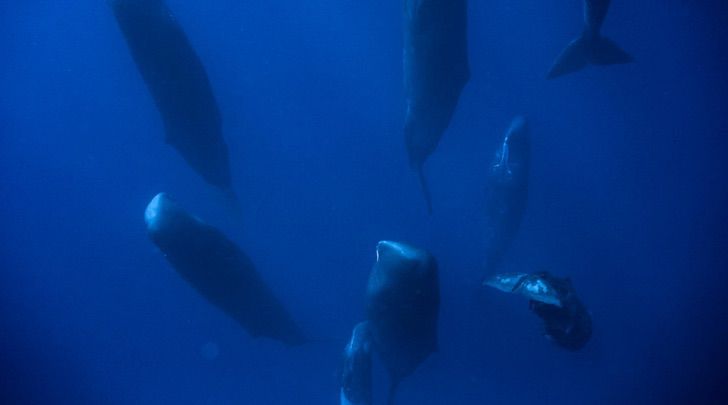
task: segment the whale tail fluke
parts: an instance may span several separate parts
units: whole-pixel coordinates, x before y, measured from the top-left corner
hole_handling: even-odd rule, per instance
[[[578,38],[572,41],[562,52],[557,58],[549,72],[546,78],[551,79],[581,70],[588,64],[601,65],[626,64],[633,61],[632,56],[622,49],[613,41],[605,37],[590,35],[585,32]]]
[[[593,43],[593,49],[591,53],[591,57],[590,62],[596,65],[609,65],[630,63],[634,61],[633,57],[613,41],[605,37],[598,37]]]
[[[428,184],[424,174],[423,166],[421,164],[417,169],[417,174],[419,179],[420,185],[426,204],[427,208],[427,212],[431,215],[433,210],[432,205],[432,201],[430,192]]]

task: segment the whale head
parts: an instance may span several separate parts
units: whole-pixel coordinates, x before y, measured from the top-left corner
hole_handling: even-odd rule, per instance
[[[147,206],[145,212],[144,216],[148,234],[153,238],[157,238],[163,235],[172,235],[176,234],[187,225],[200,221],[192,216],[179,206],[175,200],[166,193],[163,192],[156,195]]]
[[[507,185],[520,180],[527,171],[529,157],[530,140],[527,121],[523,116],[516,116],[513,120],[495,156],[495,160],[490,169],[490,174],[491,178],[496,184]]]
[[[417,260],[421,255],[420,250],[406,244],[400,242],[388,241],[384,240],[377,243],[376,254],[377,262],[381,262],[393,260],[400,261],[406,261]]]

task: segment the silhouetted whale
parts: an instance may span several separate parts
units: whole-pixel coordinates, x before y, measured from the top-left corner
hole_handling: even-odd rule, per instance
[[[580,70],[588,64],[600,65],[625,64],[633,61],[632,57],[611,40],[600,35],[600,31],[610,4],[610,0],[584,0],[584,19],[585,26],[581,36],[571,42],[557,58],[549,72],[547,78],[554,78]]]
[[[553,276],[546,272],[531,274],[520,273],[498,275],[484,281],[484,285],[490,286],[505,292],[515,293],[529,298],[529,308],[544,321],[545,334],[561,347],[573,351],[581,349],[588,341],[592,334],[592,323],[591,316],[579,299],[571,282],[568,278],[560,278]]]
[[[222,232],[192,216],[182,209],[166,194],[160,193],[148,204],[145,214],[145,220],[150,238],[177,272],[208,301],[222,310],[236,321],[254,337],[264,336],[291,345],[303,344],[306,339],[284,307],[276,298],[255,269],[249,258],[231,241]]]
[[[486,271],[491,272],[495,271],[513,240],[519,228],[527,204],[528,194],[528,182],[530,162],[530,135],[526,120],[522,117],[516,117],[512,122],[496,153],[494,161],[490,168],[486,207],[488,222],[488,230],[486,236]]]
[[[203,65],[174,16],[162,0],[108,0],[135,62],[155,102],[164,122],[166,142],[174,147],[183,157],[189,165],[203,177],[205,181],[232,195],[231,179],[227,146],[222,135],[220,112]]]
[[[404,131],[405,141],[411,167],[417,172],[428,207],[428,212],[432,211],[431,197],[423,171],[424,162],[433,153],[450,122],[458,102],[462,90],[470,78],[467,45],[467,0],[404,0],[404,42],[403,59],[406,106]]]
[[[369,331],[369,322],[364,321],[356,325],[354,329],[350,340],[345,349],[343,359],[343,369],[341,378],[340,405],[372,405],[372,366],[371,339]]]
[[[440,298],[437,263],[434,257],[427,252],[403,243],[387,241],[380,241],[377,246],[377,259],[369,278],[367,290],[367,316],[373,349],[379,354],[391,378],[389,404],[393,403],[398,384],[415,370],[429,355],[438,349],[437,327]]]

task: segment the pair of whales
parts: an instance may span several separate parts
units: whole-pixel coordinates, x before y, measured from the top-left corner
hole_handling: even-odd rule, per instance
[[[345,352],[345,362],[342,374],[341,404],[371,404],[372,392],[372,351],[379,354],[390,376],[391,382],[389,403],[393,403],[396,388],[401,380],[409,375],[432,353],[437,350],[437,327],[440,299],[436,260],[426,251],[398,242],[380,241],[376,249],[376,261],[369,278],[366,295],[367,320],[357,325]],[[267,285],[245,253],[220,231],[189,214],[164,192],[152,198],[145,211],[145,220],[149,236],[178,274],[209,302],[235,320],[252,336],[274,339],[288,345],[299,345],[308,341],[289,313]]]
[[[488,185],[489,189],[486,210],[489,225],[485,243],[486,270],[492,273],[498,269],[519,228],[527,204],[528,194],[528,181],[530,161],[530,134],[526,120],[522,117],[515,117],[501,143],[490,168]],[[590,315],[577,296],[570,280],[556,277],[546,272],[530,274],[497,274],[486,279],[482,284],[505,292],[514,293],[529,298],[529,305],[532,311],[544,321],[545,335],[565,349],[575,351],[581,349],[589,340],[592,332]]]
[[[351,338],[344,351],[340,395],[340,405],[366,405],[372,403],[372,354],[377,353],[390,377],[388,404],[393,404],[397,388],[400,382],[409,375],[432,353],[438,350],[438,339],[437,330],[440,299],[437,262],[433,256],[426,251],[404,243],[381,240],[376,247],[376,261],[369,277],[366,294],[366,320],[354,326]]]
[[[432,203],[428,185],[423,172],[424,163],[435,150],[441,138],[451,121],[461,93],[470,77],[467,43],[467,0],[404,0],[404,42],[403,57],[405,100],[405,113],[404,136],[411,168],[417,173],[429,212],[432,213]],[[584,0],[584,13],[585,27],[580,37],[570,43],[555,61],[546,78],[551,79],[580,70],[589,64],[598,65],[624,64],[632,61],[632,57],[610,40],[600,35],[601,28],[610,4],[610,0]]]

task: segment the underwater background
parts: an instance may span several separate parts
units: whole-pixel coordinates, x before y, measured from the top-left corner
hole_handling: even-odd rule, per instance
[[[341,355],[353,325],[363,318],[365,286],[379,239],[402,240],[427,249],[438,258],[442,298],[439,327],[440,349],[400,386],[397,404],[463,404],[724,403],[728,332],[728,99],[728,13],[721,1],[613,1],[603,30],[636,58],[635,64],[589,69],[555,80],[543,79],[553,59],[582,28],[580,1],[469,1],[469,48],[471,75],[450,127],[426,166],[435,212],[428,216],[416,178],[409,168],[403,142],[402,1],[167,1],[205,66],[220,108],[241,212],[233,215],[219,192],[205,184],[164,141],[162,122],[107,4],[101,0],[0,2],[0,403],[160,403],[337,404]],[[178,276],[148,238],[143,219],[145,205],[158,192],[167,191],[193,214],[224,231],[248,253],[265,279],[313,341],[299,348],[253,337],[203,299]],[[502,271],[546,271],[571,278],[595,323],[592,340],[576,354],[560,349],[543,337],[540,321],[529,312],[525,300],[483,289],[486,177],[495,150],[515,114],[528,116],[532,142],[529,202],[519,233],[503,264]],[[375,370],[375,397],[380,404],[385,396],[386,376],[380,365]]]

